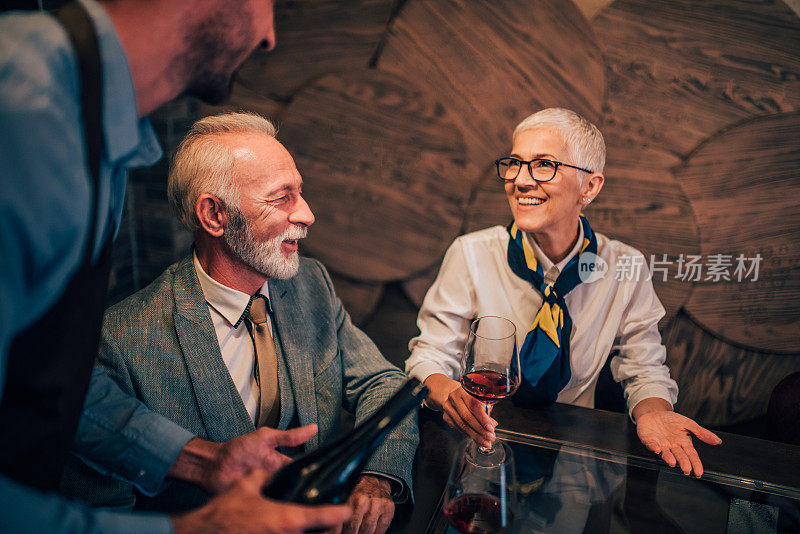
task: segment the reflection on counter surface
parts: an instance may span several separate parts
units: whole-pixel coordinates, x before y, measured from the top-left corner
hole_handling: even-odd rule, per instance
[[[737,534],[800,533],[800,488],[768,488],[763,491],[748,487],[747,482],[734,480],[700,480],[686,476],[675,470],[613,454],[606,454],[587,449],[553,444],[543,441],[535,445],[510,442],[517,464],[519,515],[510,528],[502,532],[515,533],[591,534],[662,532],[710,534],[719,533]],[[429,532],[456,534],[439,513]]]
[[[524,413],[529,425],[539,427],[539,434],[523,432],[512,420],[511,430],[498,429],[497,437],[511,447],[515,460],[518,506],[511,526],[498,532],[508,533],[599,534],[613,533],[786,534],[800,532],[800,480],[795,475],[798,463],[790,459],[796,448],[772,449],[766,446],[784,447],[764,441],[730,436],[726,446],[711,457],[702,479],[686,476],[678,469],[667,466],[657,456],[644,454],[637,448],[625,448],[627,418],[621,414],[558,405],[546,411]],[[457,534],[444,517],[441,501],[427,528],[430,534]],[[583,439],[576,439],[576,425],[560,426],[567,421],[587,421],[592,418],[598,428],[584,426]],[[767,472],[762,469],[764,461],[772,462],[773,468]],[[566,427],[571,435],[557,435]],[[736,458],[743,452],[751,459]]]

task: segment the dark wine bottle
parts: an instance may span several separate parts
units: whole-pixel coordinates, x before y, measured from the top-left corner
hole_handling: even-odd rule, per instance
[[[262,490],[264,496],[272,499],[307,504],[337,504],[346,502],[364,466],[392,429],[398,425],[412,410],[417,409],[429,390],[422,383],[412,378],[379,409],[354,429],[338,439],[300,457],[277,471]]]

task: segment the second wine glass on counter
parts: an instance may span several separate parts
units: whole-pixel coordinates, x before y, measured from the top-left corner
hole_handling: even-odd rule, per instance
[[[472,321],[465,348],[461,372],[461,385],[466,392],[483,403],[486,414],[490,415],[492,406],[497,402],[513,394],[520,385],[520,365],[516,342],[516,328],[513,322],[506,318],[497,316],[483,316]],[[473,446],[466,451],[474,457],[474,461],[487,465],[499,463],[503,460],[504,449],[492,446],[488,448],[478,447],[473,441]]]
[[[443,502],[443,512],[451,526],[462,534],[496,534],[506,532],[510,529],[517,514],[517,493],[513,453],[506,443],[496,442],[495,448],[503,451],[502,461],[492,465],[478,465],[469,450],[474,443],[470,440],[461,443],[458,447],[450,474]]]

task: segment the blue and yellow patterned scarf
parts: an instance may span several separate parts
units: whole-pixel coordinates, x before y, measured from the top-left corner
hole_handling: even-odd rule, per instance
[[[528,406],[547,406],[554,403],[559,393],[571,379],[570,360],[570,337],[572,322],[564,297],[581,282],[579,271],[580,256],[585,253],[597,254],[597,240],[586,218],[580,215],[584,238],[578,253],[567,264],[553,285],[545,283],[542,270],[533,251],[523,238],[523,234],[513,222],[508,228],[510,236],[507,257],[510,268],[516,275],[532,284],[543,296],[543,302],[526,337],[520,352],[523,383],[513,399],[516,404]]]

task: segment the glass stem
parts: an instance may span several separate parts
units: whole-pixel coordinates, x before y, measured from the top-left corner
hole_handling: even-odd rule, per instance
[[[479,447],[479,451],[484,454],[488,455],[493,453],[494,451],[494,446],[493,444],[489,447]],[[484,406],[485,412],[489,417],[491,412],[492,406],[491,404],[485,403]]]

